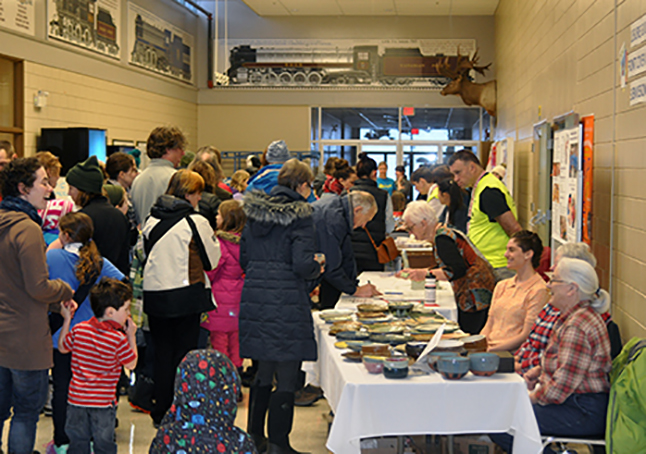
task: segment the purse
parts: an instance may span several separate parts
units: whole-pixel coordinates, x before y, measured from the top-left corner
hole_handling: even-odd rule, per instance
[[[392,237],[386,236],[379,247],[375,243],[367,228],[363,227],[377,253],[379,263],[382,264],[388,263],[396,258],[400,255],[399,251]]]

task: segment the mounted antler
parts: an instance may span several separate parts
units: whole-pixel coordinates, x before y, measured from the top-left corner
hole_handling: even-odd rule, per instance
[[[496,116],[496,80],[482,84],[474,83],[469,80],[468,75],[470,70],[474,70],[482,75],[489,69],[491,63],[485,66],[476,66],[479,58],[477,49],[471,59],[465,55],[461,55],[458,47],[458,52],[457,63],[454,70],[451,67],[448,56],[436,64],[435,67],[439,75],[450,78],[451,82],[445,86],[441,92],[442,95],[455,94],[460,96],[466,105],[478,105],[486,109],[490,115]]]

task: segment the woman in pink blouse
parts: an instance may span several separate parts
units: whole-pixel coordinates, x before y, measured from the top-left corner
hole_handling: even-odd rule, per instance
[[[607,292],[599,288],[598,277],[591,265],[579,259],[564,258],[558,263],[549,286],[552,296],[549,302],[560,311],[541,361],[541,365],[529,370],[524,376],[527,382],[535,414],[541,434],[570,437],[602,437],[605,432],[606,413],[610,386],[608,375],[611,369],[610,342],[606,326],[600,314],[608,310],[610,298]],[[494,441],[509,452],[513,439],[508,434],[491,435]]]
[[[540,263],[541,254],[543,249],[542,242],[536,233],[524,230],[515,233],[509,241],[505,255],[508,268],[516,272],[516,276],[499,282],[495,287],[487,322],[481,332],[487,339],[488,351],[512,351],[517,349],[527,338],[539,312],[547,302],[548,296],[548,290],[546,284],[536,270]]]

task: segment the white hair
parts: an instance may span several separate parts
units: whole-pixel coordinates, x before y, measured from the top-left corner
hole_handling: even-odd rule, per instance
[[[408,204],[402,216],[403,220],[412,224],[417,224],[424,220],[431,224],[437,224],[438,220],[435,212],[431,206],[425,201],[413,201]]]
[[[568,242],[570,243],[565,243],[558,247],[555,254],[555,257],[559,257],[559,259],[568,258],[580,259],[590,264],[593,268],[597,266],[597,261],[588,244],[581,242]]]
[[[582,301],[589,300],[591,306],[596,312],[601,313],[608,311],[610,304],[610,296],[607,291],[600,288],[597,274],[594,268],[586,261],[579,259],[565,257],[560,260],[556,268],[562,280],[569,283],[574,283],[578,286],[579,292],[579,299]]]
[[[372,194],[368,193],[368,192],[356,190],[357,191],[351,191],[349,194],[350,203],[352,207],[361,207],[364,213],[368,213],[372,211],[376,212],[378,209],[376,202]]]

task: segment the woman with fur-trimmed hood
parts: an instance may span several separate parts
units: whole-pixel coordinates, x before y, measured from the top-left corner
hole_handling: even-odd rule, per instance
[[[316,360],[317,356],[309,296],[310,282],[322,274],[322,266],[315,259],[316,247],[312,208],[306,201],[311,192],[312,173],[307,165],[293,158],[284,164],[278,176],[278,184],[269,195],[255,190],[245,196],[244,208],[247,218],[240,245],[240,265],[246,273],[241,299],[239,322],[240,356],[257,360],[259,365],[255,381],[251,387],[249,416],[247,431],[252,435],[260,453],[268,442],[267,452],[271,454],[294,453],[289,441],[293,417],[294,397],[303,360]],[[265,416],[269,414],[268,428],[269,440],[264,437]],[[276,388],[272,394],[272,379],[276,375],[277,379]]]

